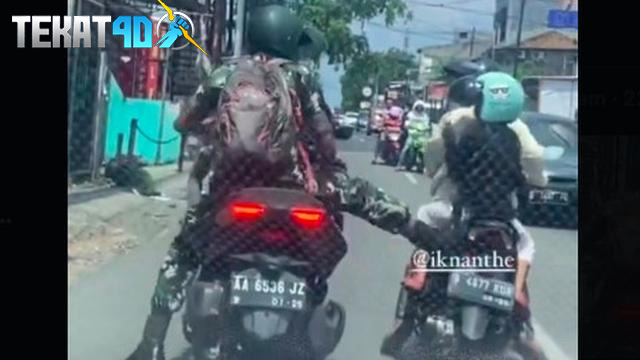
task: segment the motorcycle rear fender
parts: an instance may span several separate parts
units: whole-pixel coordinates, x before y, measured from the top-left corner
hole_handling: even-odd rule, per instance
[[[483,338],[484,337],[489,323],[490,317],[489,311],[484,307],[473,305],[464,305],[461,310],[461,332],[467,339],[475,341]]]
[[[186,312],[190,317],[201,318],[211,316],[217,316],[220,314],[224,298],[225,298],[225,289],[221,282],[203,282],[195,281],[187,291]]]
[[[328,301],[327,303],[319,306],[315,309],[311,316],[308,327],[308,333],[316,358],[323,359],[333,352],[337,346],[344,332],[346,317],[346,313],[343,306],[333,301]]]

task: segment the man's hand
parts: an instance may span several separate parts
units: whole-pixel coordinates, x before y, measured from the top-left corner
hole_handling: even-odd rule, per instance
[[[522,307],[527,308],[528,308],[529,304],[529,300],[527,296],[523,290],[520,290],[516,292],[515,297],[516,302],[518,302]]]

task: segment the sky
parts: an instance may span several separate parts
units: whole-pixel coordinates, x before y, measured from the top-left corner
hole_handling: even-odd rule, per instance
[[[371,51],[384,51],[392,47],[403,48],[404,42],[404,36],[403,32],[407,27],[410,32],[408,44],[409,52],[416,54],[417,49],[426,46],[451,43],[453,39],[453,32],[470,30],[474,27],[479,31],[492,32],[493,16],[496,0],[405,0],[409,8],[413,13],[413,20],[406,24],[397,21],[391,28],[396,30],[391,30],[384,27],[384,21],[382,17],[372,19],[364,28],[365,35],[366,33]],[[332,66],[326,64],[326,59],[321,66],[321,76],[325,97],[331,107],[339,107],[341,102],[340,77],[343,73],[342,69],[336,72]],[[419,5],[419,3],[438,4],[454,7],[455,9],[435,7]],[[357,34],[361,34],[361,23],[354,24],[352,26],[352,31]]]

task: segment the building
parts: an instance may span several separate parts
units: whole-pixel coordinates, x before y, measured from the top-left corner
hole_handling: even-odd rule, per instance
[[[494,23],[496,41],[496,45],[502,45],[508,43],[515,43],[517,38],[520,9],[523,1],[525,1],[524,14],[522,25],[522,29],[523,33],[533,31],[542,27],[547,27],[548,23],[549,11],[554,10],[563,10],[578,11],[578,0],[496,0]]]
[[[578,12],[578,0],[572,0],[496,0],[496,13],[494,19],[494,36],[495,46],[492,54],[487,54],[506,69],[513,69],[517,56],[519,65],[519,73],[523,76],[577,76],[578,48],[578,34],[576,28],[551,28],[549,22],[550,12],[560,10]],[[518,31],[520,12],[523,1],[524,5],[520,46],[517,46]]]
[[[518,48],[515,40],[496,46],[491,55],[495,61],[506,69],[513,69],[515,58],[518,55],[519,69],[522,75],[535,76],[576,76],[578,60],[578,42],[577,31],[558,29],[539,28],[522,33],[520,46]]]
[[[472,37],[466,32],[461,32],[459,36],[450,44],[438,45],[423,47],[418,50],[419,55],[419,69],[418,82],[426,84],[430,81],[439,78],[441,75],[437,69],[443,65],[451,61],[455,61],[468,60],[480,57],[493,47],[493,35],[479,32]]]

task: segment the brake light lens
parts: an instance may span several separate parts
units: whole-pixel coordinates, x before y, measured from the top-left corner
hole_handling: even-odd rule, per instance
[[[319,208],[309,208],[297,207],[291,209],[291,217],[294,222],[302,227],[309,229],[317,228],[321,226],[326,216],[326,210]]]
[[[231,204],[231,212],[234,219],[237,220],[250,221],[259,219],[264,216],[265,212],[265,206],[259,203],[245,202],[239,202]]]

